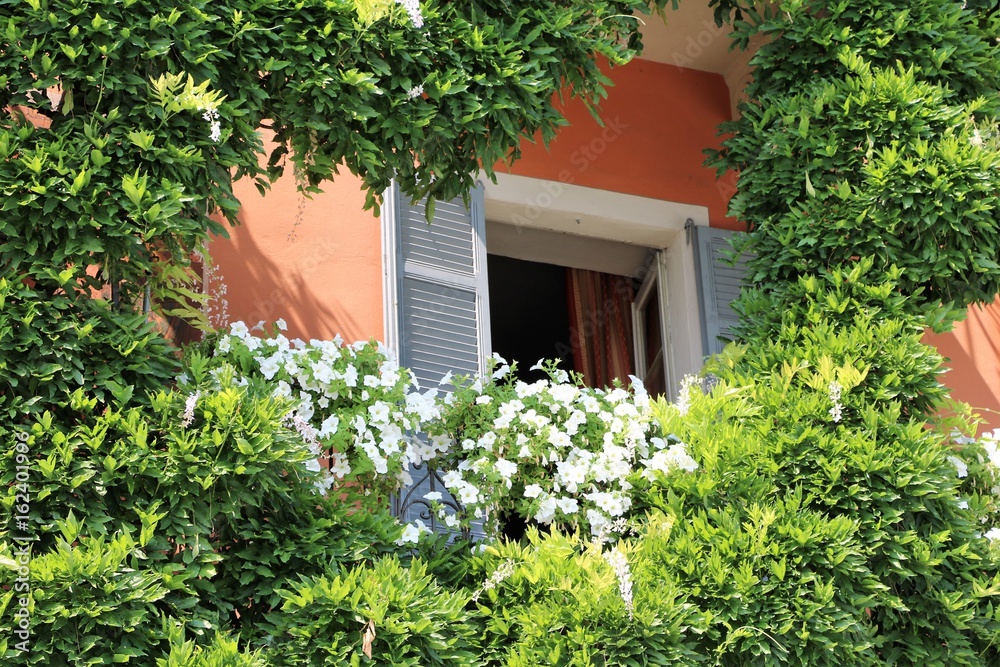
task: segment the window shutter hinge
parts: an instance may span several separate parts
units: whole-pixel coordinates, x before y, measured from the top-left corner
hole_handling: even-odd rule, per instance
[[[693,230],[695,226],[695,221],[691,218],[687,218],[684,224],[684,228],[686,232],[686,242],[689,246],[692,240]]]

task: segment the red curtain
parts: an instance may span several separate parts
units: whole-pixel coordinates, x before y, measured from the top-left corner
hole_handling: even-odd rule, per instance
[[[634,299],[634,291],[630,278],[580,269],[567,269],[567,280],[570,322],[570,334],[575,370],[583,374],[586,385],[593,387],[610,386],[615,378],[628,385],[628,375],[633,373],[633,338],[631,305]]]

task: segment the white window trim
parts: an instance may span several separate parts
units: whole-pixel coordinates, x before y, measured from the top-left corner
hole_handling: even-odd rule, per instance
[[[596,189],[566,183],[506,174],[497,174],[497,184],[485,183],[485,211],[487,223],[495,222],[530,230],[542,230],[636,245],[663,251],[662,268],[666,275],[667,288],[660,297],[665,303],[663,321],[666,337],[668,391],[672,399],[676,391],[676,384],[685,375],[697,372],[703,365],[701,329],[693,241],[685,226],[690,219],[693,224],[707,226],[709,222],[707,207],[679,203]],[[526,249],[523,258],[538,261],[539,248]],[[560,263],[572,264],[562,257]]]

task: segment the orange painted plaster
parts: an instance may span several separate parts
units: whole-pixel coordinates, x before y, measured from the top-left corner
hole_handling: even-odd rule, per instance
[[[570,125],[561,129],[547,149],[540,143],[524,142],[522,158],[509,169],[511,173],[635,195],[708,207],[711,226],[741,228],[736,221],[726,216],[728,200],[735,191],[733,178],[728,177],[717,183],[714,170],[703,167],[705,148],[719,148],[717,125],[731,119],[729,91],[723,76],[639,59],[608,72],[615,82],[601,106],[603,129],[578,100],[568,101],[565,111]]]
[[[281,178],[263,198],[249,181],[237,183],[236,194],[243,203],[239,226],[230,229],[231,238],[214,240],[210,250],[219,276],[225,284],[230,321],[243,320],[252,326],[262,319],[271,322],[283,317],[289,325],[289,337],[328,339],[339,333],[348,342],[383,337],[380,221],[363,207],[364,199],[359,180],[349,175],[325,186],[325,192],[308,200],[297,191],[292,177]]]
[[[949,369],[943,377],[943,382],[952,389],[952,397],[972,405],[987,422],[986,429],[1000,428],[1000,299],[986,307],[971,306],[965,320],[957,324],[952,332],[942,335],[927,334],[924,341],[935,346],[949,360],[946,365]]]

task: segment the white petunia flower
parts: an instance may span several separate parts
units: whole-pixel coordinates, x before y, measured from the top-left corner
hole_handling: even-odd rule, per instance
[[[542,488],[537,484],[532,484],[526,486],[524,490],[524,496],[527,498],[535,498],[542,494]]]
[[[576,513],[579,509],[579,504],[577,500],[569,497],[562,497],[557,500],[557,505],[560,511],[567,515]]]
[[[963,478],[967,477],[968,473],[968,468],[964,461],[955,456],[949,456],[948,461],[952,463],[956,467],[957,471],[957,475],[959,478]]]
[[[554,520],[557,507],[556,499],[552,497],[547,497],[541,503],[539,509],[533,517],[538,523],[547,524],[551,523]]]
[[[478,490],[476,487],[469,484],[464,484],[458,491],[458,500],[465,505],[470,505],[475,503],[478,499]]]
[[[421,532],[419,528],[412,524],[407,524],[404,528],[400,538],[396,540],[396,544],[401,546],[407,543],[417,543],[419,539]]]
[[[500,458],[494,464],[497,471],[502,477],[506,479],[509,487],[510,483],[510,478],[517,473],[518,469],[517,463]]]

